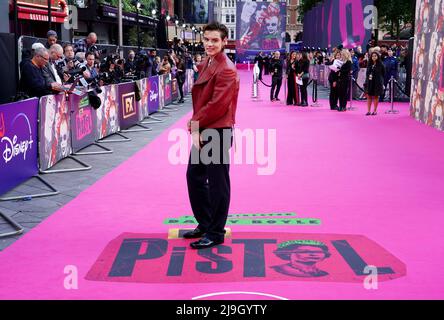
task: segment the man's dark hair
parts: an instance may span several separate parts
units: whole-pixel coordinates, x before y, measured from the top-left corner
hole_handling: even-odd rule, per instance
[[[88,56],[93,55],[95,58],[95,54],[92,52],[87,52],[85,55],[85,59],[89,58],[88,57]]]
[[[214,23],[210,23],[204,26],[203,31],[203,32],[210,31],[219,31],[221,36],[222,41],[228,37],[228,28],[223,24],[216,22],[212,22]]]

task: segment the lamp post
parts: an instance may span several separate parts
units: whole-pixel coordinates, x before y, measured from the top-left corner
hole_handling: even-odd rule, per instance
[[[139,14],[139,10],[143,7],[142,3],[138,0],[133,0],[132,3],[136,8],[136,17],[137,35],[137,42],[138,50],[139,52],[141,48],[140,29]]]
[[[184,22],[182,26],[183,29],[182,30],[183,35],[182,38],[184,42],[185,40],[185,35],[186,37],[185,31],[187,27],[187,26]]]
[[[48,7],[48,21],[49,29],[47,30],[51,30],[52,29],[51,22],[52,18],[51,17],[52,10],[51,5],[51,0],[49,0],[47,1]]]
[[[166,35],[167,47],[169,47],[169,23],[171,19],[171,17],[168,13],[167,11],[166,14]]]
[[[177,15],[175,15],[174,18],[175,22],[174,20],[175,26],[175,34],[176,38],[178,36],[177,32],[177,28],[179,25],[179,20]]]
[[[118,43],[121,51],[121,47],[123,46],[123,28],[122,9],[122,0],[119,0],[118,5]],[[123,58],[122,54],[121,57],[122,58]],[[121,52],[123,52],[122,50]]]

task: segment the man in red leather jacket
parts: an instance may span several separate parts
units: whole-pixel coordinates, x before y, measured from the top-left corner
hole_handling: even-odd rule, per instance
[[[187,178],[188,190],[191,206],[198,225],[194,230],[184,234],[183,238],[202,238],[198,241],[191,243],[191,247],[195,249],[208,248],[224,242],[225,226],[227,220],[230,200],[229,151],[232,144],[232,132],[235,121],[235,117],[239,88],[239,79],[235,65],[231,61],[224,52],[224,47],[227,43],[228,31],[227,26],[217,23],[212,23],[205,26],[203,39],[207,58],[198,66],[199,76],[192,89],[193,111],[193,117],[188,123],[188,129],[192,136],[193,144],[187,171]]]

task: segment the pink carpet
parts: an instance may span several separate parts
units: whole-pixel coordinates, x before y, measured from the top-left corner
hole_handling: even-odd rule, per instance
[[[267,101],[268,89],[261,87],[262,102],[251,102],[251,76],[245,71],[240,71],[242,85],[238,108],[238,129],[276,129],[276,172],[272,175],[257,175],[257,169],[263,165],[233,165],[231,169],[232,185],[231,214],[252,214],[295,213],[297,218],[319,219],[320,224],[279,224],[275,222],[231,225],[232,235],[221,249],[198,253],[188,248],[189,240],[169,239],[165,248],[168,230],[184,226],[164,223],[166,219],[192,215],[189,205],[185,179],[186,165],[171,165],[168,160],[168,134],[172,128],[185,128],[189,116],[184,117],[150,144],[73,200],[0,254],[0,299],[191,299],[197,297],[239,299],[283,298],[294,299],[444,299],[443,217],[444,134],[422,124],[408,117],[408,104],[397,104],[400,115],[385,115],[388,104],[382,104],[379,115],[366,118],[364,103],[355,103],[359,110],[342,113],[328,110],[327,101],[321,101],[322,107],[297,108]],[[325,244],[331,256],[316,264],[320,272],[314,277],[287,275],[274,268],[287,262],[277,256],[279,244],[304,239],[307,245]],[[382,268],[377,289],[369,290],[364,287],[365,276],[347,262],[358,261],[353,252],[368,264]],[[124,249],[120,267],[114,261],[124,243],[137,249],[135,253],[140,259],[134,264],[131,276],[124,276],[130,266]],[[78,272],[78,289],[65,289],[65,266],[74,266]],[[251,247],[253,238],[262,241],[264,250],[259,246]],[[111,276],[111,266],[114,270],[117,277]]]

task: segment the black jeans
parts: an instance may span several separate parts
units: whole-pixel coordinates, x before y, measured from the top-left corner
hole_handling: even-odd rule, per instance
[[[224,239],[225,229],[229,208],[231,190],[229,172],[229,150],[232,144],[232,128],[223,128],[219,129],[211,129],[214,134],[219,136],[220,144],[210,144],[214,148],[219,147],[220,152],[219,155],[208,151],[210,141],[204,143],[199,151],[193,145],[190,156],[187,171],[187,181],[189,197],[193,213],[198,223],[198,228],[205,233],[206,237],[214,241],[219,241]],[[211,158],[214,154],[216,161],[207,162],[203,157],[207,153]]]
[[[270,100],[277,99],[279,94],[282,83],[282,78],[280,77],[272,77],[272,85],[270,93]]]

